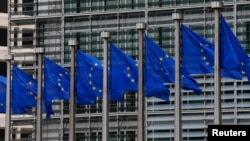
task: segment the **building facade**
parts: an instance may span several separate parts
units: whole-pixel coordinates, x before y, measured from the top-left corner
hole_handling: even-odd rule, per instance
[[[85,1],[81,0],[9,0],[9,9],[8,14],[10,15],[8,33],[8,42],[14,56],[16,58],[13,63],[18,65],[29,74],[36,76],[36,67],[37,63],[35,54],[32,50],[39,47],[45,48],[45,55],[63,66],[68,67],[70,62],[70,48],[67,41],[71,38],[76,38],[78,42],[78,49],[100,59],[103,57],[102,50],[102,40],[99,34],[103,31],[108,31],[111,35],[110,41],[118,46],[134,59],[138,59],[138,32],[135,27],[137,22],[144,22],[148,25],[145,33],[149,36],[166,51],[172,56],[174,56],[174,22],[172,18],[172,12],[182,12],[184,17],[182,23],[188,26],[194,31],[209,40],[214,41],[214,11],[211,7],[211,0],[101,0],[89,0]],[[203,91],[201,95],[196,95],[192,91],[182,90],[182,113],[183,141],[207,141],[207,128],[209,124],[213,124],[214,118],[214,79],[213,75],[194,75]],[[243,80],[222,79],[222,90],[221,94],[222,98],[222,124],[250,124],[250,90],[248,81],[245,76]],[[171,92],[170,101],[167,102],[153,97],[146,98],[146,139],[149,141],[174,141],[174,85],[169,85]],[[114,102],[110,102],[110,140],[118,141],[136,141],[137,133],[137,93],[126,93],[124,103]],[[224,6],[221,11],[223,15],[241,43],[248,53],[250,53],[250,2],[247,0],[224,0]],[[97,102],[93,105],[77,105],[76,116],[76,141],[100,141],[102,132],[102,100],[97,98]],[[54,141],[67,141],[69,132],[69,103],[66,101],[54,101],[54,105],[55,113],[51,119],[44,119],[43,124],[43,140]],[[12,118],[12,126],[31,126],[34,130],[26,130],[21,140],[31,140],[35,138],[35,128],[36,118],[33,112],[29,117],[25,116],[16,118]],[[13,129],[11,133],[15,134],[17,130]],[[19,51],[21,49],[26,51]]]
[[[8,22],[7,16],[8,18],[7,13],[7,0],[4,0],[0,6],[0,50],[2,53],[6,50],[7,44],[7,24],[8,26],[7,22]],[[4,125],[5,116],[4,114],[0,114],[0,140],[4,140],[4,128],[5,130]],[[0,61],[0,75],[2,75],[6,76],[6,63],[2,61]],[[1,55],[0,55],[1,56],[0,58],[4,57]]]

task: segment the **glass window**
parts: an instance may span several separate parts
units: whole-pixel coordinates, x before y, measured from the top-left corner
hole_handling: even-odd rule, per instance
[[[105,10],[108,11],[117,10],[118,6],[118,3],[117,2],[119,1],[115,0],[105,0]]]

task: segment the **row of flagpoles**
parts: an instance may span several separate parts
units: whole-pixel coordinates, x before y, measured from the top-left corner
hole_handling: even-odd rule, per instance
[[[223,6],[223,2],[212,2],[212,8],[215,9],[215,38],[213,43],[205,39],[193,32],[183,24],[180,23],[183,18],[181,13],[173,13],[172,17],[175,22],[175,58],[173,59],[159,46],[148,36],[143,34],[146,27],[146,23],[138,23],[136,27],[138,31],[138,39],[139,55],[138,62],[131,58],[109,41],[110,36],[109,32],[102,32],[101,37],[103,40],[103,60],[102,62],[96,58],[76,49],[77,41],[71,38],[68,43],[71,48],[71,56],[70,71],[44,56],[44,48],[37,48],[35,53],[38,53],[38,70],[37,81],[20,70],[17,66],[11,65],[12,55],[6,56],[7,64],[7,78],[0,78],[1,86],[7,90],[2,93],[2,88],[0,91],[0,100],[6,99],[0,102],[4,104],[4,109],[0,106],[0,110],[6,113],[6,118],[5,141],[10,141],[10,117],[11,113],[15,114],[26,113],[28,108],[37,107],[36,141],[42,141],[42,114],[44,110],[47,114],[48,118],[53,112],[51,105],[52,100],[70,100],[69,141],[75,141],[75,104],[94,104],[96,96],[103,99],[103,116],[102,141],[107,141],[109,138],[109,100],[123,101],[123,94],[127,91],[133,91],[138,92],[138,141],[145,141],[145,106],[144,97],[154,96],[164,100],[169,100],[170,91],[167,87],[166,83],[170,83],[175,84],[175,141],[182,141],[181,96],[181,89],[191,90],[198,94],[202,91],[194,79],[190,74],[201,74],[214,73],[215,84],[214,115],[214,124],[221,124],[221,98],[220,91],[221,76],[239,80],[242,79],[242,72],[246,73],[249,80],[250,76],[250,59],[230,29],[222,15],[220,14],[220,10]],[[110,50],[110,63],[108,55]],[[11,66],[13,70],[11,79]],[[22,103],[16,101],[22,99]],[[21,95],[20,90],[25,93]]]

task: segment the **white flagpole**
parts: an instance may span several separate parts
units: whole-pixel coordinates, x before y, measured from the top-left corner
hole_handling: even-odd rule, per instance
[[[173,13],[172,16],[172,18],[175,22],[175,63],[176,61],[175,66],[175,116],[174,123],[175,127],[174,129],[175,137],[174,141],[182,141],[182,119],[181,106],[182,102],[181,97],[181,83],[180,66],[180,22],[183,18],[183,15],[180,13]]]
[[[11,117],[12,101],[11,84],[11,61],[13,60],[13,56],[11,55],[10,54],[10,49],[8,49],[9,51],[8,55],[5,56],[5,58],[7,65],[7,82],[6,86],[7,84],[6,91],[6,106],[5,123],[5,141],[10,141],[11,137]]]
[[[43,98],[42,85],[43,67],[42,69],[43,65],[43,58],[44,48],[35,48],[35,51],[38,55],[38,77],[37,75],[38,85],[37,83],[38,87],[37,102],[37,116],[36,133],[36,141],[42,141],[42,130],[43,118],[42,114],[43,116]]]
[[[7,66],[7,71],[6,94],[6,106],[5,123],[5,141],[10,141],[11,139],[12,134],[11,131],[11,114],[12,104],[11,106],[12,101],[11,84],[11,61],[13,60],[13,56],[11,54],[11,50],[10,45],[11,47],[10,40],[10,28],[11,30],[10,21],[10,0],[8,0],[7,6],[8,10],[8,19],[7,36],[8,38],[7,43],[8,49],[8,53],[5,57],[6,62]]]
[[[102,106],[103,110],[102,125],[103,123],[102,132],[102,141],[108,141],[109,139],[109,88],[108,71],[108,52],[109,44],[108,40],[110,37],[110,33],[108,32],[101,32],[101,37],[103,40],[103,101]]]
[[[69,124],[69,141],[75,141],[75,71],[76,57],[75,53],[76,53],[77,40],[75,39],[70,39],[68,42],[69,47],[70,45],[71,51],[71,58],[70,67],[71,65],[70,72],[70,107]]]
[[[214,49],[215,47],[214,71],[214,85],[215,89],[214,96],[214,124],[218,124],[217,125],[221,124],[221,77],[220,70],[221,72],[220,65],[220,44],[220,9],[224,8],[223,7],[223,2],[215,1],[217,2],[211,2],[211,6],[215,11],[215,19],[214,34],[214,38],[215,44]]]
[[[139,48],[139,63],[138,87],[139,87],[138,92],[138,137],[138,141],[145,141],[145,104],[144,87],[144,51],[144,31],[146,28],[146,24],[144,23],[138,23],[137,22],[136,27],[138,31],[138,36],[139,42],[138,40]]]

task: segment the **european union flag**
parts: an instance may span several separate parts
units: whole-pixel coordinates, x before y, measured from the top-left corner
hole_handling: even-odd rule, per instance
[[[69,100],[70,86],[70,74],[69,70],[57,64],[53,61],[46,57],[44,57],[44,90],[45,94],[44,95],[46,100],[50,101],[55,100]]]
[[[226,22],[223,16],[221,14],[221,44],[222,60],[222,67],[229,71],[228,75],[236,75],[238,79],[241,79],[242,77],[242,73],[240,72],[245,72],[248,78],[249,81],[250,79],[250,60],[246,52],[243,48],[238,40],[234,34],[231,30],[229,26]]]
[[[110,100],[115,100],[122,101],[124,93],[127,91],[138,91],[138,65],[136,61],[126,54],[120,49],[115,46],[114,44],[110,43],[110,68]]]
[[[204,74],[213,73],[214,71],[213,67],[214,65],[214,44],[211,42],[205,39],[199,35],[189,29],[189,28],[182,24],[181,27],[181,39],[182,43],[181,46],[182,50],[181,54],[182,58],[182,70],[183,74]]]
[[[241,75],[242,67],[241,62],[238,57],[239,57],[236,52],[239,47],[235,47],[235,46],[240,45],[236,38],[234,36],[229,27],[222,16],[221,17],[221,33],[220,31],[221,36],[221,40],[220,44],[221,50],[221,66],[225,72],[226,73],[225,75],[232,77],[230,78],[238,79],[242,80],[242,73]]]
[[[77,53],[77,75],[76,73],[77,79],[76,77],[77,85],[77,97],[76,95],[77,103],[80,104],[93,104],[95,101],[96,97],[102,97],[102,95],[103,89],[102,91],[103,83],[103,64],[101,61],[94,57],[82,52],[78,50]]]
[[[17,66],[13,65],[13,69],[12,90],[12,104],[13,109],[18,108],[28,108],[37,107],[37,80],[33,79],[32,77],[25,73],[20,69]]]
[[[163,50],[156,44],[147,36],[145,36],[146,46],[146,73],[145,79],[146,77],[146,83],[156,83],[156,82],[162,85],[165,83],[173,83],[175,82],[174,78],[175,72],[175,63],[173,59],[167,55],[165,51]],[[182,82],[181,84],[183,89],[189,90],[193,90],[195,93],[199,94],[201,93],[201,89],[199,87],[197,82],[189,75],[182,75]],[[160,86],[163,88],[165,87]]]
[[[150,38],[145,35],[145,47],[146,47],[145,51],[146,55],[145,60],[146,60],[144,73],[145,81],[145,93],[147,97],[154,96],[164,100],[169,101],[169,98],[170,92],[166,85],[163,83],[170,82],[175,82],[169,74],[171,73],[168,69],[164,68],[167,67],[162,63],[166,64],[170,62],[166,59],[163,59],[167,57],[165,53],[156,48],[156,46]],[[172,71],[171,69],[169,70],[171,71]]]
[[[44,102],[46,103],[44,103],[46,107],[47,117],[48,118],[51,116],[49,115],[54,113],[52,109],[52,101],[55,100],[69,100],[70,84],[70,75],[69,70],[57,64],[53,61],[46,57],[44,57]]]
[[[0,113],[6,113],[6,77],[2,76],[0,76]],[[13,99],[14,102],[12,102],[12,114],[25,114],[29,111],[24,107],[18,107],[14,105],[16,100]]]
[[[2,76],[0,76],[0,113],[5,113],[6,109],[6,77]]]
[[[182,54],[182,70],[183,74],[204,74],[213,73],[214,71],[214,43],[211,42],[203,38],[203,37],[192,31],[189,28],[182,24],[181,26]],[[222,41],[221,42],[221,53],[220,57],[221,65],[221,76],[226,77],[234,79],[242,79],[242,76],[238,70],[239,66],[238,60],[235,54],[236,53],[228,53],[233,51],[232,48],[228,48],[228,46],[230,42]],[[222,32],[221,34],[222,40],[225,40],[223,36],[224,36]]]

